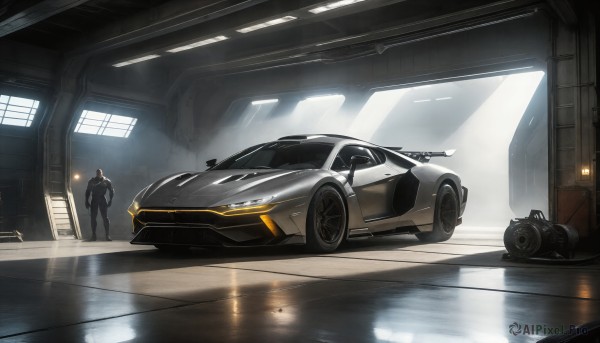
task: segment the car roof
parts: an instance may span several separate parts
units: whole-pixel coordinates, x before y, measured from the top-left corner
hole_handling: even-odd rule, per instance
[[[335,144],[342,143],[351,143],[351,142],[369,145],[370,146],[377,146],[373,144],[356,138],[347,136],[334,134],[306,134],[304,135],[297,135],[285,136],[278,139],[280,141],[296,141],[322,143],[331,143]]]

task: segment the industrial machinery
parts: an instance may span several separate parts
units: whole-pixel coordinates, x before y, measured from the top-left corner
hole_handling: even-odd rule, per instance
[[[519,218],[510,221],[510,224],[504,234],[504,243],[508,253],[503,257],[507,259],[521,260],[534,258],[543,259],[569,259],[573,257],[573,252],[579,238],[576,230],[567,225],[555,224],[547,220],[541,210],[531,210],[530,215],[526,218]]]

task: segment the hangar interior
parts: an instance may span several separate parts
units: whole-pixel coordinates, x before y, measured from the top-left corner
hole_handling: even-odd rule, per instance
[[[598,3],[590,1],[554,0],[342,0],[195,0],[26,0],[3,0],[0,9],[0,232],[20,231],[23,243],[0,238],[1,341],[48,341],[50,337],[89,342],[160,341],[229,341],[534,342],[556,333],[552,328],[578,326],[600,320],[599,265],[556,266],[502,261],[504,231],[512,218],[525,218],[531,209],[541,209],[551,221],[571,225],[579,234],[578,257],[600,252],[597,189]],[[354,241],[332,254],[309,254],[295,247],[210,250],[194,249],[184,254],[164,254],[151,247],[129,245],[132,218],[126,211],[139,190],[162,177],[180,171],[203,171],[209,159],[221,160],[244,148],[292,134],[343,134],[380,145],[427,151],[457,150],[451,158],[433,158],[432,162],[456,171],[469,191],[467,208],[452,240],[427,245],[408,235]],[[101,167],[115,186],[115,199],[109,210],[113,242],[84,242],[90,234],[90,214],[84,205],[87,182]]]

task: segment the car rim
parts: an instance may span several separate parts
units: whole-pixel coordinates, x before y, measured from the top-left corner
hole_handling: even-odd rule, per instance
[[[442,225],[442,229],[447,233],[450,233],[454,228],[456,224],[457,212],[455,201],[454,197],[450,194],[445,194],[442,199],[440,207],[441,212],[440,217]]]
[[[336,193],[326,192],[320,198],[316,207],[315,220],[315,224],[316,230],[322,240],[326,243],[335,243],[343,233],[344,226],[343,219],[343,207]]]

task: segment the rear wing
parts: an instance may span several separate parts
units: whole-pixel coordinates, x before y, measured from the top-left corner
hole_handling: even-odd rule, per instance
[[[453,149],[440,152],[415,151],[403,151],[401,147],[385,147],[388,149],[395,151],[413,159],[417,160],[417,161],[425,163],[430,161],[431,157],[451,157],[457,150]]]

